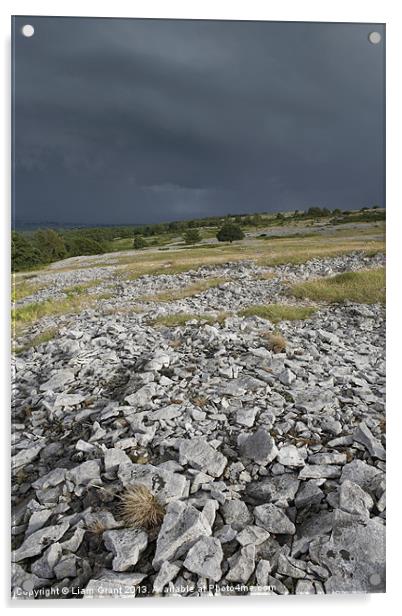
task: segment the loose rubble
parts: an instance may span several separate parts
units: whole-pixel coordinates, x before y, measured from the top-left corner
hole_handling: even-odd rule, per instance
[[[295,301],[284,295],[285,282],[381,265],[383,256],[367,257],[355,254],[272,268],[273,277],[265,280],[257,276],[268,269],[247,262],[205,267],[191,273],[147,275],[135,280],[122,280],[114,295],[76,315],[58,317],[58,337],[14,357],[12,484],[12,593],[22,599],[25,592],[68,588],[64,598],[75,597],[77,587],[86,598],[112,596],[115,588],[125,596],[170,595],[190,596],[223,592],[218,588],[232,587],[239,594],[312,594],[354,592],[383,592],[385,587],[385,332],[385,309],[379,305],[322,306],[308,321],[285,321],[276,325],[257,317],[228,316],[222,322],[191,322],[172,328],[153,326],[149,319],[180,312],[213,314],[226,310],[230,313],[252,303]],[[125,488],[137,484],[146,485],[166,511],[160,528],[147,530],[125,527],[119,513],[119,499]],[[192,297],[165,303],[139,300],[140,312],[117,310],[159,290],[183,288],[198,279],[229,275],[231,280]],[[113,284],[114,263],[104,267],[92,267],[74,272],[49,272],[56,295],[72,284],[99,279],[101,286]],[[270,351],[262,334],[278,330],[289,343],[284,353]],[[51,296],[52,290],[41,290],[33,298],[39,302]],[[47,317],[37,328],[56,324],[56,317]]]

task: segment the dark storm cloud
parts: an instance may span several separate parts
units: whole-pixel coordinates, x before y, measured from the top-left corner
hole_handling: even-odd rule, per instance
[[[313,205],[347,208],[384,203],[383,184],[383,45],[370,45],[367,34],[374,29],[384,34],[383,27],[358,24],[326,24],[89,19],[17,18],[15,24],[15,204],[17,220],[94,223],[151,222],[228,213],[303,208]],[[19,31],[24,22],[35,25],[35,36],[26,40]]]

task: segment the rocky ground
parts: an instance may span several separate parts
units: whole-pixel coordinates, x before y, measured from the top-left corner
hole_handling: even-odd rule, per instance
[[[13,593],[17,598],[102,596],[109,592],[117,596],[161,594],[192,596],[203,594],[382,592],[385,587],[385,356],[385,313],[381,305],[322,306],[311,319],[274,324],[256,317],[229,316],[219,323],[191,321],[177,328],[155,327],[150,319],[179,312],[212,315],[225,311],[233,313],[250,304],[296,301],[283,294],[289,282],[381,265],[384,256],[366,257],[356,254],[264,269],[250,262],[207,267],[192,272],[116,280],[114,265],[40,274],[38,281],[52,283],[28,299],[36,302],[63,296],[63,288],[96,279],[102,290],[113,284],[113,294],[75,315],[43,318],[29,333],[57,325],[57,338],[15,356],[12,422],[13,466]],[[138,483],[148,487],[166,509],[162,527],[149,531],[124,526],[119,515],[119,496],[126,487]],[[194,296],[165,303],[143,298],[154,293],[185,287],[205,278],[222,276],[229,280]],[[273,352],[264,335],[278,329],[289,342],[285,352]],[[270,271],[272,278],[260,279]]]

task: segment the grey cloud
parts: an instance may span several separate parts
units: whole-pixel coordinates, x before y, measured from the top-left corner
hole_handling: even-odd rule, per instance
[[[367,36],[374,26],[366,24],[327,24],[189,21],[28,18],[15,18],[15,206],[17,218],[33,221],[55,220],[88,223],[141,223],[222,213],[302,208],[312,205],[349,208],[384,202],[383,180],[384,46],[369,45]],[[18,29],[29,20],[37,28],[34,38],[24,40]],[[382,24],[374,27],[384,35]]]

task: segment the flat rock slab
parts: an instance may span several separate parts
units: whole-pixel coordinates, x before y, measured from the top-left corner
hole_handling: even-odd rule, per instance
[[[20,450],[16,455],[12,456],[11,461],[11,465],[14,472],[20,469],[34,461],[44,447],[45,445],[41,443],[37,443],[26,449]]]
[[[184,475],[148,464],[144,465],[131,463],[120,466],[118,476],[124,487],[126,487],[140,484],[144,485],[158,498],[159,502],[163,505],[180,498],[185,494],[187,482]]]
[[[254,504],[264,504],[268,502],[281,502],[285,503],[293,500],[299,488],[300,482],[295,474],[289,473],[284,473],[284,474],[267,478],[259,481],[249,483],[246,487],[246,494]]]
[[[266,504],[255,507],[254,511],[255,519],[255,523],[271,533],[276,534],[295,534],[296,530],[295,526],[283,511],[282,509],[272,504]]]
[[[276,447],[274,440],[268,432],[264,428],[260,428],[251,435],[240,434],[238,441],[241,456],[247,458],[265,466],[274,460],[278,454],[278,450]]]
[[[285,466],[292,467],[303,467],[305,463],[302,453],[298,448],[293,445],[289,445],[281,448],[278,453],[277,460],[281,464]]]
[[[49,380],[45,382],[40,385],[40,391],[53,391],[55,392],[64,388],[67,383],[72,383],[75,377],[74,373],[70,370],[66,369],[62,369],[52,374]]]
[[[18,549],[13,552],[12,559],[15,563],[28,558],[35,556],[41,553],[49,544],[54,543],[62,537],[69,528],[69,522],[65,522],[61,524],[43,528],[29,535],[28,537]]]
[[[337,510],[334,517],[334,528],[331,537],[322,547],[319,552],[319,561],[328,568],[332,576],[325,582],[326,593],[377,592],[385,592],[385,526],[374,519],[369,519],[363,524],[360,517]]]
[[[188,464],[194,468],[201,470],[214,477],[220,477],[222,474],[227,464],[227,458],[208,444],[204,438],[196,438],[189,440],[186,439],[181,441],[179,450],[180,458],[180,464]]]
[[[136,592],[136,587],[148,576],[144,573],[118,573],[108,570],[103,570],[98,578],[89,580],[84,592],[84,599],[105,599],[109,598],[120,599],[125,598],[129,599],[134,597]]]
[[[158,570],[164,561],[172,561],[187,553],[190,547],[196,543],[202,536],[210,536],[212,532],[210,527],[204,515],[192,506],[186,504],[181,501],[174,501],[168,505],[161,529],[160,529],[157,541],[155,556],[152,563],[154,568]]]
[[[220,580],[222,576],[221,565],[223,557],[223,553],[220,541],[214,537],[208,536],[204,536],[191,547],[184,562],[184,567],[202,577],[210,578],[216,582]]]
[[[230,569],[226,577],[227,581],[239,582],[246,584],[250,578],[255,568],[255,545],[248,545],[248,546],[241,548],[241,550],[228,559]]]
[[[108,530],[103,533],[103,540],[105,545],[108,550],[112,551],[115,556],[112,565],[114,571],[125,571],[137,563],[141,554],[147,546],[148,542],[148,537],[145,531],[138,529],[121,529],[117,530]]]

